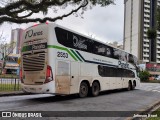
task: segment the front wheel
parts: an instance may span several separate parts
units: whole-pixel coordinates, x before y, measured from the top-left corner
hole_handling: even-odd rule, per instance
[[[99,83],[97,82],[93,82],[91,90],[92,97],[93,95],[94,97],[99,95],[100,89]]]
[[[79,97],[84,98],[82,97],[87,97],[88,93],[88,86],[86,82],[82,82],[80,85],[79,93]]]

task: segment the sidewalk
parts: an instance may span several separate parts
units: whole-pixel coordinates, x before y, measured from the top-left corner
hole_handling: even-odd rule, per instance
[[[9,92],[5,91],[7,92],[0,92],[0,97],[9,96],[23,95],[29,95],[29,93],[25,93],[22,91],[7,91]]]

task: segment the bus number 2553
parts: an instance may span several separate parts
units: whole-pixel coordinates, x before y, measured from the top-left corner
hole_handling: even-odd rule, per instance
[[[57,57],[68,58],[68,53],[61,52],[57,52]]]

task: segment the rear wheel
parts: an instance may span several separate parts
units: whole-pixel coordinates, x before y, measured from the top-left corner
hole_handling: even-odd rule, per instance
[[[129,92],[132,88],[132,84],[129,80],[128,85],[127,91],[128,90]]]
[[[94,97],[99,95],[100,89],[99,83],[97,82],[93,82],[91,90],[92,97],[93,95]]]
[[[134,80],[132,87],[133,91],[134,90],[136,86],[136,82]]]
[[[86,82],[82,82],[80,85],[79,93],[79,97],[81,97],[82,98],[87,96],[88,94],[88,86]]]

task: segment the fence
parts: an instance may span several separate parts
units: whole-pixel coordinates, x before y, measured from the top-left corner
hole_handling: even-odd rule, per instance
[[[17,78],[0,78],[0,92],[9,91],[20,91],[21,90],[20,85],[20,80]]]

